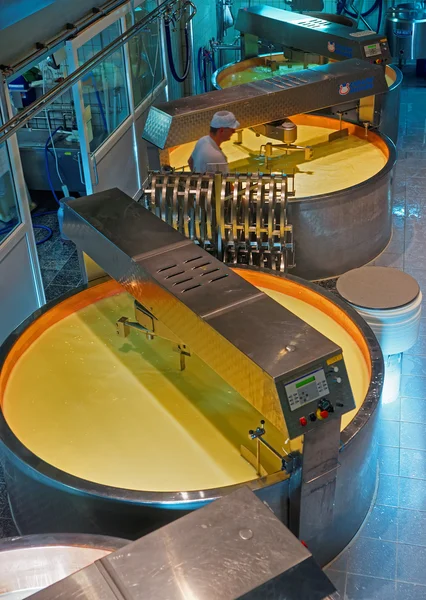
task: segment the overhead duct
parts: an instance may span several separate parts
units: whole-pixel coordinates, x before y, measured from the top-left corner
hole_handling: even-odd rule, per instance
[[[252,127],[295,115],[345,103],[348,99],[355,100],[368,96],[385,93],[388,89],[383,68],[357,59],[350,59],[340,63],[334,63],[303,70],[291,75],[279,76],[222,90],[180,99],[150,108],[142,137],[160,149],[167,148],[195,140],[206,134],[213,114],[218,111],[227,110],[234,112],[242,128]]]

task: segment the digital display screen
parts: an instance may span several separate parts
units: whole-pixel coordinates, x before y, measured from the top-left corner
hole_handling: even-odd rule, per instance
[[[309,403],[314,402],[330,393],[324,370],[323,369],[319,369],[306,375],[305,376],[289,383],[285,387],[290,410],[294,411]]]
[[[364,47],[365,54],[367,58],[376,56],[381,55],[381,51],[380,44],[378,43],[377,43],[365,46]]]
[[[313,376],[309,378],[304,380],[305,381],[301,381],[297,383],[296,384],[296,388],[299,388],[304,386],[315,381],[315,377]]]

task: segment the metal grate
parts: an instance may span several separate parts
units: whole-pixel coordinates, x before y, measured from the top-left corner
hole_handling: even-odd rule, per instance
[[[205,255],[196,255],[180,263],[169,263],[157,270],[157,279],[167,289],[175,293],[177,292],[186,293],[193,290],[224,279],[229,275],[227,271],[219,266],[217,262],[208,260]]]

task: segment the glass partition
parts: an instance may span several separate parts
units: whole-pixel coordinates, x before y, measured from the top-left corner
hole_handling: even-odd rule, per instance
[[[0,243],[8,236],[21,221],[15,189],[11,169],[7,146],[4,143],[0,145]],[[0,124],[2,123],[0,118]]]
[[[163,78],[163,72],[161,52],[161,34],[160,30],[161,20],[156,20],[129,42],[129,49],[134,106],[136,107],[150,95]],[[157,0],[147,0],[142,4],[135,8],[133,13],[126,14],[126,23],[127,29],[135,23],[140,21],[156,8],[157,4]]]
[[[95,67],[92,72],[82,80],[82,84],[84,107],[84,119],[87,128],[90,147],[90,152],[94,152],[109,136],[130,114],[129,102],[126,81],[124,51],[120,48]],[[120,21],[116,21],[77,49],[79,67],[117,38],[121,33]]]

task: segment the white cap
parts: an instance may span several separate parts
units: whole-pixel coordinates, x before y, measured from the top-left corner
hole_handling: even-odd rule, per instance
[[[219,111],[213,115],[213,117],[211,121],[210,126],[217,129],[222,128],[226,128],[237,129],[240,127],[240,123],[236,120],[235,116],[232,112],[228,111]]]

